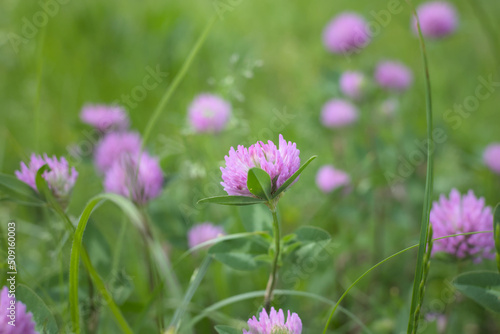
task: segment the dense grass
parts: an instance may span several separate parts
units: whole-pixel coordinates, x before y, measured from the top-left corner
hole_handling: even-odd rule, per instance
[[[333,256],[297,278],[278,282],[278,289],[293,289],[318,294],[335,301],[350,284],[369,267],[389,255],[418,242],[425,177],[425,160],[403,182],[402,193],[392,193],[385,174],[397,170],[401,157],[406,158],[425,137],[425,88],[418,41],[409,29],[410,10],[402,0],[403,12],[394,16],[364,51],[351,59],[327,53],[320,40],[324,25],[339,11],[356,10],[372,21],[372,13],[387,8],[387,1],[290,2],[286,1],[260,2],[244,1],[219,17],[212,2],[104,1],[68,1],[42,28],[15,51],[12,45],[13,34],[23,35],[23,18],[30,20],[41,8],[38,2],[3,1],[0,20],[0,168],[3,173],[12,174],[33,151],[68,156],[71,145],[85,143],[89,129],[77,117],[84,103],[111,103],[141,84],[149,67],[169,74],[141,101],[127,107],[133,128],[142,133],[158,104],[212,16],[218,18],[190,68],[156,123],[145,146],[160,157],[168,181],[163,195],[148,206],[152,221],[170,245],[170,256],[183,288],[187,288],[192,272],[203,259],[192,255],[176,264],[176,259],[187,250],[186,232],[195,222],[210,221],[223,225],[229,233],[240,233],[250,210],[195,204],[202,197],[223,194],[219,169],[230,146],[277,138],[279,133],[298,144],[303,161],[314,154],[319,156],[280,202],[283,234],[287,234],[304,224],[322,227],[333,235]],[[500,86],[460,123],[444,119],[445,112],[475,93],[479,76],[500,82],[499,55],[481,25],[488,18],[477,16],[470,6],[483,5],[498,38],[500,3],[489,1],[454,1],[460,13],[460,28],[451,38],[427,43],[433,91],[435,127],[442,128],[448,138],[435,149],[434,198],[454,187],[462,191],[472,189],[493,207],[498,201],[499,179],[482,165],[481,154],[486,145],[498,139]],[[84,238],[90,257],[136,332],[149,332],[155,323],[144,310],[149,297],[142,242],[118,209],[106,203],[91,219]],[[70,242],[60,246],[64,224],[50,211],[0,203],[0,221],[15,220],[18,224],[18,281],[34,289],[61,322],[69,321],[67,278]],[[383,117],[371,101],[361,104],[362,120],[356,126],[340,131],[325,130],[318,120],[323,102],[339,94],[337,80],[342,70],[359,69],[371,75],[378,60],[399,59],[412,68],[416,79],[411,89],[399,97],[401,107],[393,118]],[[406,327],[416,252],[410,252],[393,259],[354,288],[341,306],[354,314],[375,333],[401,333]],[[264,267],[252,272],[237,272],[214,261],[192,301],[192,314],[232,296],[265,288],[270,268]],[[228,130],[217,136],[190,134],[186,124],[186,110],[193,97],[204,91],[222,94],[233,104],[235,116]],[[461,295],[455,302],[443,301],[449,322],[448,333],[496,333],[500,328],[497,318]],[[429,310],[450,288],[447,282],[466,269],[496,269],[492,260],[479,264],[435,260],[429,276],[425,306]],[[78,217],[89,198],[102,191],[102,183],[88,155],[74,161],[80,174],[68,211],[70,217]],[[300,313],[306,333],[318,333],[324,326],[330,306],[311,299],[287,295],[275,305]],[[351,173],[354,189],[348,194],[323,195],[313,183],[318,166],[330,163]],[[231,319],[245,320],[256,312],[263,299],[258,297],[224,307],[210,319],[198,322],[196,333],[212,333],[214,324],[236,324]],[[359,325],[340,312],[334,319],[335,333],[359,333]],[[118,331],[107,309],[102,307],[100,334]],[[267,131],[276,112],[289,116],[279,131]],[[82,310],[88,307],[86,283],[82,283]],[[302,267],[285,263],[282,271],[303,272]],[[172,316],[177,304],[165,301],[165,312]],[[434,321],[429,323],[423,333],[436,333]],[[123,232],[123,245],[118,249],[119,236]]]

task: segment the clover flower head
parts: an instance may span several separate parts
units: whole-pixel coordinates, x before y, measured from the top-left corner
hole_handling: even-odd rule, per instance
[[[189,123],[197,133],[218,133],[225,129],[231,116],[231,104],[218,96],[210,94],[199,94],[194,100],[189,107],[188,116]]]
[[[454,188],[450,193],[449,198],[443,195],[440,196],[439,201],[434,202],[430,214],[430,222],[432,225],[434,238],[455,234],[471,232],[493,230],[493,219],[492,210],[489,206],[485,206],[485,202],[484,198],[477,198],[471,189],[466,195],[462,195]],[[433,246],[432,253],[445,252],[453,255],[461,259],[466,258],[470,258],[479,263],[483,258],[492,259],[495,255],[493,233],[482,233],[472,235],[451,237],[435,241]]]
[[[332,99],[327,102],[323,107],[321,112],[320,119],[322,123],[325,127],[332,128],[339,128],[344,127],[353,123],[357,121],[359,117],[357,107],[350,102],[346,100],[342,99]]]
[[[352,12],[344,12],[333,18],[327,25],[323,32],[323,41],[327,49],[332,52],[338,54],[343,54],[357,52],[368,44],[371,39],[371,34],[364,18],[356,13]]]
[[[493,143],[486,147],[486,148],[483,154],[483,160],[485,164],[489,169],[498,174],[500,174],[500,143]]]
[[[104,179],[104,187],[107,192],[116,193],[125,197],[130,198],[135,202],[139,204],[144,204],[160,195],[163,187],[164,175],[157,159],[144,152],[139,159],[139,155],[129,156],[123,156],[113,164],[106,173]]]
[[[113,132],[105,135],[97,145],[94,154],[94,162],[97,168],[101,173],[105,173],[116,161],[120,161],[125,156],[133,156],[137,157],[141,149],[141,139],[140,135],[134,132]]]
[[[188,233],[188,243],[190,249],[200,244],[205,242],[226,235],[223,227],[215,225],[209,222],[198,224],[191,228]]]
[[[357,100],[361,99],[363,95],[363,89],[365,85],[366,81],[365,75],[361,72],[353,71],[346,71],[341,75],[339,83],[341,92],[348,97],[352,99]]]
[[[243,334],[302,334],[302,324],[301,320],[297,314],[288,312],[286,322],[283,310],[276,311],[272,306],[269,316],[264,308],[259,315],[259,320],[254,316],[248,320],[249,331],[243,329]]]
[[[410,87],[413,81],[413,75],[411,70],[406,66],[402,63],[397,61],[383,61],[378,64],[375,71],[375,79],[378,84],[383,88],[387,90],[396,91],[400,92],[404,91]]]
[[[419,18],[422,34],[426,37],[436,39],[442,38],[451,35],[457,29],[458,23],[458,16],[457,11],[454,5],[445,1],[432,1],[420,5],[417,9],[417,14]],[[412,24],[413,32],[418,36],[418,32],[416,18],[412,18]]]
[[[247,175],[249,170],[255,167],[260,168],[267,172],[271,178],[272,184],[271,194],[280,188],[300,167],[300,151],[296,148],[296,144],[285,140],[281,134],[279,136],[279,148],[270,140],[267,144],[261,141],[247,148],[241,145],[238,146],[236,151],[232,146],[227,156],[225,156],[226,167],[221,167],[222,177],[223,181],[221,184],[228,195],[245,196],[253,196],[247,188]]]
[[[32,313],[26,311],[26,305],[20,301],[16,301],[15,296],[9,293],[8,287],[4,286],[0,293],[0,333],[5,334],[39,334],[35,329],[35,324]],[[8,322],[14,323],[14,326]]]
[[[37,191],[36,182],[36,176],[37,172],[43,165],[47,164],[50,170],[45,171],[42,176],[46,181],[54,196],[60,199],[67,198],[70,194],[77,180],[78,174],[74,167],[70,168],[67,160],[62,156],[59,160],[56,156],[50,157],[46,154],[42,156],[33,153],[30,158],[30,161],[27,166],[24,162],[21,162],[21,171],[15,171],[16,177]]]
[[[83,122],[92,126],[101,132],[114,131],[124,131],[128,129],[129,125],[129,119],[127,114],[123,108],[119,106],[109,105],[85,105],[80,113],[80,117]]]
[[[341,170],[336,169],[331,165],[323,165],[318,171],[316,178],[316,183],[318,187],[321,191],[325,193],[329,193],[336,189],[340,187],[350,185],[350,176],[345,172]]]

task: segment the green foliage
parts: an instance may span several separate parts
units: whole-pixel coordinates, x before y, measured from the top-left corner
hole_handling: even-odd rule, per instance
[[[259,198],[264,199],[268,202],[271,201],[272,197],[271,193],[272,187],[271,180],[269,174],[263,170],[259,168],[252,168],[248,171],[247,180],[247,185],[248,189],[251,193]]]
[[[246,238],[228,240],[218,243],[210,248],[209,253],[213,255],[215,259],[234,269],[239,270],[248,271],[256,269],[265,263],[262,259],[262,255],[267,255],[267,253],[269,246],[264,240],[257,237],[248,237]]]
[[[470,272],[460,275],[454,279],[453,283],[455,287],[465,295],[472,299],[484,307],[496,313],[500,313],[500,273],[482,271]]]

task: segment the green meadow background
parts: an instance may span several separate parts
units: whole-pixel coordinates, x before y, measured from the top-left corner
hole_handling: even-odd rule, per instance
[[[84,103],[122,103],[130,114],[131,128],[143,134],[147,122],[212,16],[217,19],[188,71],[156,123],[145,147],[160,158],[167,180],[163,194],[148,206],[152,220],[170,246],[169,253],[179,280],[185,289],[193,271],[202,261],[202,253],[176,261],[187,249],[186,232],[196,223],[208,221],[224,226],[228,233],[244,232],[249,219],[266,220],[265,211],[258,208],[233,208],[195,204],[202,197],[223,194],[219,168],[231,146],[278,139],[278,133],[297,144],[303,161],[314,155],[319,155],[279,203],[284,235],[305,224],[321,227],[332,235],[331,253],[326,259],[283,265],[278,288],[312,292],[334,301],[363,272],[378,261],[418,241],[424,193],[425,159],[418,160],[396,186],[389,175],[398,175],[425,139],[425,87],[419,44],[410,29],[410,9],[405,1],[211,1],[74,1],[26,1],[2,0],[0,11],[0,171],[11,175],[32,152],[68,157],[80,174],[67,213],[78,218],[88,199],[102,191],[102,180],[95,170],[88,148],[97,136],[79,120],[79,113]],[[487,144],[500,140],[498,128],[500,97],[499,1],[469,1],[452,1],[460,13],[460,26],[452,37],[427,43],[434,108],[434,126],[442,130],[446,139],[435,146],[434,198],[455,188],[463,192],[471,189],[493,207],[499,200],[500,179],[482,164],[482,152]],[[70,316],[67,304],[67,275],[70,244],[61,238],[64,226],[53,213],[4,201],[0,202],[1,233],[5,233],[7,220],[17,221],[18,282],[24,295],[41,309],[49,310],[61,333]],[[104,204],[91,219],[84,240],[92,260],[136,333],[152,333],[155,325],[148,308],[148,288],[142,241],[124,216],[112,204]],[[330,333],[405,333],[416,254],[410,251],[386,263],[363,280],[341,304],[364,324],[365,329],[342,312],[337,312]],[[343,130],[326,130],[319,121],[320,108],[329,99],[340,96],[337,79],[344,70],[362,70],[370,79],[378,60],[398,59],[414,70],[414,84],[407,92],[395,96],[401,106],[391,118],[380,113],[379,103],[390,94],[378,93],[360,104],[361,121]],[[440,259],[432,260],[423,313],[444,313],[448,321],[447,333],[500,333],[499,318],[452,289],[450,282],[460,272],[479,269],[496,270],[492,260],[477,264]],[[189,307],[192,317],[213,303],[239,294],[264,289],[270,271],[266,265],[253,272],[236,271],[214,261]],[[346,9],[361,13],[377,30],[371,43],[360,53],[351,57],[332,55],[322,46],[321,33],[329,20]],[[187,105],[201,92],[220,94],[231,102],[234,114],[228,129],[217,135],[197,135],[190,132],[186,121]],[[297,312],[304,323],[304,333],[320,333],[329,314],[330,305],[300,296],[280,297],[275,306]],[[193,333],[215,333],[213,326],[221,324],[240,326],[259,309],[261,298],[254,298],[222,308],[197,324]],[[313,181],[319,166],[329,163],[352,174],[351,191],[323,195]],[[481,100],[465,118],[452,110],[475,94],[481,78],[495,82],[488,98]],[[139,90],[150,70],[166,73],[155,87],[127,105],[123,97]],[[99,333],[119,333],[105,305],[101,306]],[[402,11],[389,16],[381,14],[391,2],[398,2]],[[422,333],[438,333],[434,320],[421,325]],[[165,314],[172,315],[177,303],[165,299]],[[4,276],[6,247],[3,234],[0,252]],[[83,311],[92,303],[81,293]],[[117,235],[124,234],[124,245],[117,249]]]

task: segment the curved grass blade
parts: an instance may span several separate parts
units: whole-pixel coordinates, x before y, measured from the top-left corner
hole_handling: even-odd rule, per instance
[[[494,237],[495,241],[496,257],[498,271],[500,272],[500,204],[497,204],[494,214]]]
[[[250,205],[266,203],[267,201],[263,199],[256,198],[243,196],[216,196],[202,199],[198,201],[199,204],[204,203],[210,203],[224,205],[233,205],[237,206]]]
[[[271,194],[271,190],[272,186],[270,177],[268,173],[263,170],[259,168],[252,168],[248,171],[247,178],[247,186],[249,191],[254,195],[262,199],[269,201],[272,199]]]
[[[208,269],[211,263],[213,258],[211,255],[207,255],[202,263],[198,269],[196,269],[192,276],[190,284],[179,307],[176,310],[169,327],[175,331],[177,330],[183,315],[186,311],[191,300],[200,284]]]
[[[291,185],[295,179],[297,179],[302,172],[317,156],[312,156],[283,184],[273,195],[273,198],[275,198],[288,188],[287,187]]]
[[[419,247],[417,257],[417,261],[413,285],[412,296],[407,332],[412,333],[416,332],[418,325],[416,322],[415,313],[417,306],[421,304],[420,284],[423,276],[424,257],[428,240],[429,222],[433,188],[433,147],[429,144],[427,147],[427,165],[424,203],[420,233]],[[427,138],[427,143],[434,143],[433,136],[432,96],[431,93],[431,83],[425,43],[422,33],[419,18],[411,0],[406,0],[410,7],[416,20],[421,50],[421,54],[425,76],[426,102]]]
[[[123,210],[129,217],[132,222],[139,227],[141,225],[140,218],[140,214],[132,203],[123,197],[115,194],[101,194],[92,198],[86,206],[81,215],[74,235],[70,259],[69,286],[69,295],[71,319],[72,319],[73,332],[80,333],[80,320],[78,299],[79,273],[79,266],[80,254],[85,265],[88,266],[89,272],[98,290],[99,290],[121,329],[125,333],[133,333],[127,322],[114,302],[111,295],[107,290],[104,283],[93,268],[85,251],[82,251],[82,241],[85,228],[92,213],[96,207],[106,200],[113,202]]]

